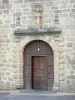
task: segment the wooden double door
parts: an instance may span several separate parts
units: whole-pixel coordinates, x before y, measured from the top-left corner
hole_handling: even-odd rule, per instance
[[[32,88],[30,89],[45,90],[52,90],[54,81],[54,72],[53,57],[53,53],[52,49],[47,43],[40,40],[35,40],[37,41],[33,41],[27,45],[24,51],[24,88],[28,89]],[[39,47],[39,52],[38,50]]]

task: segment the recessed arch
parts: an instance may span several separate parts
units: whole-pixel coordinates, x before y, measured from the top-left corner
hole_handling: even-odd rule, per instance
[[[29,89],[29,88],[34,89],[48,90],[52,90],[54,81],[54,62],[53,51],[51,47],[50,48],[49,44],[44,41],[40,40],[36,40],[32,41],[28,43],[27,44],[24,48],[23,54],[24,60],[24,66],[23,70],[24,74],[24,88]]]
[[[48,42],[43,40],[39,39],[41,40],[35,39],[37,40],[32,40],[27,42],[25,46],[23,48],[23,54],[26,48],[29,44],[34,42],[37,41],[41,41],[48,45],[52,51],[54,55],[54,52],[52,46],[47,43]]]

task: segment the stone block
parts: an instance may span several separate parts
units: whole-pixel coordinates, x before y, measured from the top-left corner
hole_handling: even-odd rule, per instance
[[[5,59],[1,60],[4,62],[2,63],[7,63],[7,60]]]
[[[6,8],[9,9],[13,8],[12,7],[12,4],[6,4]]]
[[[65,80],[65,76],[61,75],[62,76],[57,76],[59,77],[59,81],[64,81]]]
[[[67,0],[62,0],[61,3],[61,5],[68,5],[69,1]]]
[[[30,12],[30,9],[28,8],[23,9],[24,12]]]
[[[22,0],[13,0],[15,4],[16,3],[22,3],[24,1]]]
[[[4,74],[4,72],[2,70],[0,73],[0,76],[3,76]]]
[[[10,39],[6,39],[6,43],[10,43],[12,41]]]
[[[23,15],[30,15],[31,13],[32,12],[27,12],[23,11]]]
[[[16,84],[16,89],[21,89],[21,85],[20,84]]]
[[[48,17],[47,19],[43,19],[44,24],[45,23],[49,23],[50,21],[50,19]]]
[[[75,70],[75,66],[72,66],[72,69]]]
[[[75,3],[75,0],[70,0],[70,3],[73,4]]]
[[[70,82],[71,83],[66,85],[67,90],[66,88],[67,92],[71,92],[74,93],[75,91],[75,79],[72,80],[71,78]]]
[[[4,24],[6,25],[2,25],[2,28],[9,29],[9,24]]]
[[[10,76],[11,75],[10,72],[6,72],[6,76]]]
[[[2,81],[0,81],[0,89],[2,89],[3,91],[4,87],[4,82]]]
[[[4,4],[9,3],[9,0],[3,0],[3,2]]]
[[[71,12],[70,11],[70,9],[63,9],[63,13]]]
[[[0,55],[0,57],[1,59],[5,57],[5,55]]]
[[[62,10],[54,10],[54,13],[62,13]]]
[[[5,66],[4,65],[4,64],[0,64],[0,68]]]
[[[17,75],[15,74],[13,74],[13,79],[17,79]]]
[[[58,6],[53,6],[52,5],[51,10],[55,10],[58,9]]]
[[[17,12],[13,15],[17,16],[17,17],[22,15],[22,12]]]
[[[10,75],[10,77],[8,77],[9,82],[14,80],[13,79]]]
[[[67,80],[67,84],[70,84],[70,80]]]
[[[2,35],[0,33],[0,38],[2,38]],[[0,48],[2,46],[0,43]]]
[[[67,47],[72,47],[72,43],[67,43]]]
[[[75,8],[75,4],[74,3],[73,8]]]
[[[10,72],[10,69],[9,69],[12,65],[8,63],[7,62],[6,66]]]
[[[68,7],[66,5],[62,5],[61,7],[60,5],[60,9],[63,9]]]
[[[9,10],[3,10],[4,15],[5,14],[9,14]]]
[[[71,9],[71,12],[75,13],[75,9]]]
[[[26,6],[26,4],[22,4],[21,7],[21,8],[25,8]]]
[[[59,75],[64,75],[64,70],[63,69],[59,71]]]
[[[5,83],[5,89],[9,90],[10,88],[10,82],[11,81]]]
[[[5,5],[0,5],[0,9],[5,9]]]
[[[7,80],[7,76],[3,76],[2,80]]]
[[[17,64],[13,64],[13,68],[17,68]]]
[[[49,0],[51,1],[46,1],[45,5],[48,6],[53,6],[53,1]]]
[[[0,10],[0,16],[2,14],[2,10]]]
[[[13,28],[13,30],[16,26],[16,24],[10,24],[10,28]]]
[[[66,78],[69,79],[75,79],[75,75],[70,75]]]

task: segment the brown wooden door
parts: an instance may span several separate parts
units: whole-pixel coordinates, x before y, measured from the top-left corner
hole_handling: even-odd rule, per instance
[[[35,56],[33,57],[32,58],[32,89],[34,89],[45,90],[46,88],[46,82],[45,84],[46,80],[46,57],[44,56]]]
[[[45,42],[40,40],[37,40],[33,41],[28,44],[27,45],[24,50],[24,88],[29,89],[33,89],[31,88],[35,89],[46,90],[44,89],[48,90],[52,90],[54,81],[54,60],[53,51],[51,47]],[[38,50],[39,47],[39,52]]]

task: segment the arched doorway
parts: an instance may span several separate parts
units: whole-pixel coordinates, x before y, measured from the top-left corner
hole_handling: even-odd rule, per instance
[[[23,69],[24,73],[24,88],[29,89],[29,88],[33,89],[42,90],[52,90],[54,81],[54,63],[53,56],[53,52],[52,48],[48,45],[49,44],[45,42],[40,40],[35,40],[27,44],[25,48],[23,53],[24,57],[24,71]]]

